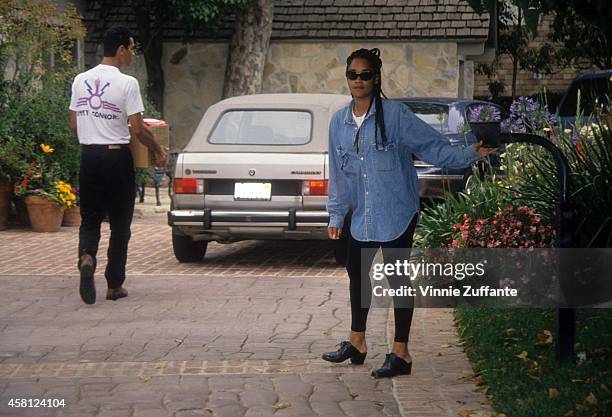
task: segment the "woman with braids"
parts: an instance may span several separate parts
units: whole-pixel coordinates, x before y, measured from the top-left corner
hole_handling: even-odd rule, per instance
[[[447,139],[417,117],[404,105],[397,101],[386,100],[381,88],[381,62],[379,49],[357,49],[347,59],[346,75],[349,88],[353,99],[349,105],[335,113],[330,124],[329,139],[330,175],[328,209],[330,216],[328,235],[330,239],[339,239],[347,213],[352,212],[346,269],[350,279],[351,325],[350,341],[341,342],[339,350],[323,354],[323,359],[332,362],[342,362],[348,359],[354,364],[363,364],[368,350],[365,338],[366,322],[372,295],[369,273],[376,250],[382,247],[385,263],[393,263],[398,258],[396,249],[405,253],[412,245],[419,209],[418,180],[412,156],[417,155],[420,159],[437,166],[453,168],[466,167],[495,151],[478,144],[468,147],[452,146]],[[372,376],[379,378],[411,373],[412,360],[407,347],[413,312],[412,299],[406,300],[394,299],[395,334],[392,352],[387,355],[381,368],[373,371]],[[391,287],[397,286],[397,277],[388,277]]]

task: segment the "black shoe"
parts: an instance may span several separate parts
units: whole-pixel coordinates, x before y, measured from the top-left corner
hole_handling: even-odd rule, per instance
[[[125,288],[121,287],[120,287],[116,289],[110,289],[110,287],[107,291],[106,299],[114,301],[118,299],[123,298],[128,296],[128,292]]]
[[[412,366],[412,361],[409,363],[404,360],[393,353],[391,353],[386,355],[386,357],[382,367],[376,370],[372,371],[371,375],[375,378],[385,378],[392,377],[398,375],[410,375]]]
[[[368,352],[362,353],[356,348],[348,341],[340,342],[340,347],[337,351],[324,353],[321,358],[330,362],[339,363],[344,361],[350,358],[351,363],[360,365],[364,363],[367,353]]]
[[[94,277],[94,268],[93,261],[90,256],[82,256],[79,268],[80,274],[80,286],[79,290],[82,300],[87,304],[94,304],[96,300],[96,293]]]

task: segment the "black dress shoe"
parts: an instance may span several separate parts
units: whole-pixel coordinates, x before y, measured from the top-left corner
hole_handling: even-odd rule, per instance
[[[368,352],[362,353],[356,348],[348,341],[343,341],[345,342],[341,342],[340,347],[337,351],[324,353],[321,358],[330,362],[339,363],[344,361],[350,358],[352,364],[363,364]]]
[[[412,366],[412,361],[409,363],[404,360],[393,353],[389,353],[391,354],[387,354],[384,362],[381,368],[373,371],[371,375],[375,378],[383,378],[392,377],[398,375],[410,375]]]
[[[79,292],[82,299],[86,304],[94,304],[96,300],[96,291],[94,277],[94,265],[91,256],[86,255],[81,258],[79,263],[80,279],[80,283]]]

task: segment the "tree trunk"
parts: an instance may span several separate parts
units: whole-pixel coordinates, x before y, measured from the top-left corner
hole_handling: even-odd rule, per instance
[[[151,27],[151,20],[150,9],[144,1],[132,1],[133,8],[136,22],[139,30],[141,49],[144,56],[147,73],[147,84],[146,89],[147,99],[152,102],[156,109],[163,115],[165,82],[163,69],[161,61],[163,52],[163,22],[156,20],[153,30]]]
[[[516,95],[516,86],[518,71],[519,56],[520,50],[519,52],[520,47],[518,46],[520,42],[519,42],[517,38],[515,47],[512,54],[512,62],[513,66],[512,79],[512,89],[511,93],[512,97],[512,103],[515,99]],[[522,10],[519,6],[518,11],[518,15],[517,24],[514,30],[519,32],[522,36]]]
[[[236,17],[235,29],[230,46],[224,81],[223,98],[241,95],[261,93],[264,69],[272,31],[273,13],[273,0],[251,0],[251,4],[245,13]]]
[[[512,101],[514,101],[516,96],[516,87],[518,68],[518,60],[519,60],[518,56],[512,56],[513,71],[512,74],[512,86],[511,91]]]

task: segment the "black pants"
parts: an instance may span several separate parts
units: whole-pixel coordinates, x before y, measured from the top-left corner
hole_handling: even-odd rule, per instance
[[[125,270],[127,258],[128,244],[131,234],[130,228],[134,210],[135,188],[135,175],[132,157],[130,150],[127,146],[123,146],[118,149],[110,149],[106,146],[96,145],[83,145],[82,149],[80,171],[80,204],[82,221],[79,232],[79,259],[84,253],[93,256],[95,266],[100,237],[100,226],[106,215],[108,215],[111,232],[107,254],[108,259],[105,275],[109,288],[120,288],[125,280]]]
[[[384,263],[393,263],[397,260],[404,259],[407,254],[406,250],[412,247],[414,231],[417,223],[418,215],[415,215],[405,232],[395,240],[387,242],[366,241],[368,242],[355,240],[351,235],[348,249],[347,270],[350,282],[351,322],[351,330],[357,332],[364,332],[366,328],[366,323],[371,301],[372,291],[369,274],[377,249],[382,248]],[[399,297],[394,299],[395,332],[394,342],[408,343],[413,313],[412,299],[404,297],[401,300]],[[398,288],[400,283],[396,277],[387,277],[392,288]],[[403,285],[407,283],[402,281]]]

